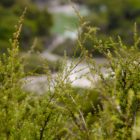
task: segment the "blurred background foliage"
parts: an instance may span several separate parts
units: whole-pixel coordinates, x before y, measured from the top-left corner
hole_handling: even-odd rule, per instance
[[[35,45],[35,51],[43,52],[45,50],[50,47],[52,42],[56,42],[54,48],[51,53],[63,56],[65,51],[69,57],[72,57],[74,52],[74,48],[76,44],[77,29],[79,25],[78,18],[74,13],[74,8],[72,12],[69,8],[72,7],[71,3],[66,0],[23,0],[25,1],[17,0],[0,0],[0,20],[1,18],[0,27],[0,53],[5,52],[7,47],[10,45],[10,41],[7,41],[11,38],[14,31],[14,27],[18,21],[19,17],[22,13],[25,7],[27,7],[27,11],[22,31],[20,38],[20,50],[24,52],[31,49],[31,47],[35,39],[37,38],[37,41]],[[134,23],[137,22],[137,27],[138,33],[140,30],[140,1],[138,0],[77,0],[72,0],[73,3],[79,7],[82,7],[77,9],[81,15],[81,13],[83,6],[86,7],[86,11],[88,11],[86,14],[82,15],[86,21],[90,21],[91,26],[99,27],[100,31],[99,30],[98,35],[102,40],[106,40],[110,36],[116,40],[118,35],[123,39],[128,46],[132,44],[133,40],[133,31]],[[103,57],[98,51],[93,50],[93,41],[88,40],[84,43],[84,47],[92,53],[94,57]],[[62,37],[63,41],[59,43],[56,41],[58,36]],[[38,65],[38,61],[34,61],[35,65],[33,66]],[[75,55],[79,57],[80,51]],[[33,57],[33,61],[35,56],[30,56],[30,58]],[[63,12],[63,8],[65,9]]]
[[[88,16],[85,17],[86,20],[89,21],[91,26],[99,27],[99,29],[98,36],[104,40],[105,41],[108,37],[112,37],[115,40],[119,39],[118,38],[119,35],[129,47],[130,46],[131,46],[133,42],[133,34],[134,24],[137,23],[137,30],[139,33],[140,29],[140,1],[138,0],[85,0],[73,0],[73,2],[75,2],[81,5],[86,5],[88,8],[90,12],[89,12]],[[94,50],[93,49],[93,43],[90,43],[90,39],[85,42],[85,48],[89,50],[93,55],[95,57],[102,57],[102,55],[98,52]]]
[[[105,34],[107,36],[113,36],[120,35],[127,43],[131,43],[132,39],[131,37],[133,31],[132,31],[135,21],[137,24],[139,30],[140,22],[140,1],[138,0],[85,0],[72,0],[81,4],[84,4],[88,6],[90,10],[90,13],[88,17],[86,18],[92,23],[90,24],[99,27],[101,30],[102,34]],[[106,37],[103,35],[104,39]],[[131,30],[132,32],[130,32]]]
[[[38,40],[40,40],[39,45],[40,48],[46,46],[42,43],[45,43],[47,37],[49,37],[51,33],[55,34],[62,33],[65,27],[65,23],[70,25],[69,29],[75,28],[78,24],[75,18],[77,17],[68,16],[64,13],[56,13],[56,14],[48,12],[47,7],[50,0],[27,0],[23,1],[17,0],[0,0],[0,20],[1,18],[0,27],[0,36],[1,52],[5,51],[5,48],[9,45],[7,41],[11,37],[14,30],[14,26],[17,22],[19,16],[22,12],[25,6],[28,7],[28,12],[27,12],[21,37],[22,50],[26,50],[29,49],[35,37],[38,37]],[[125,42],[131,45],[132,41],[132,35],[134,23],[136,22],[138,27],[138,32],[140,27],[140,0],[119,0],[115,1],[109,0],[71,0],[77,4],[87,6],[89,12],[85,19],[89,21],[91,25],[99,27],[101,31],[100,30],[99,34],[102,39],[106,39],[106,37],[111,36],[115,37],[116,35],[120,35]],[[71,4],[67,0],[57,0],[58,6],[62,5]],[[37,2],[44,3],[45,8],[39,8]],[[89,42],[84,47],[90,48]],[[43,49],[38,49],[41,50]]]
[[[25,7],[27,7],[28,10],[27,11],[26,17],[24,23],[23,29],[21,35],[21,43],[22,45],[21,50],[29,50],[30,47],[33,42],[34,37],[38,37],[40,41],[40,43],[43,43],[43,38],[45,35],[45,37],[50,35],[50,29],[52,25],[53,24],[51,14],[46,10],[48,9],[39,9],[35,4],[30,2],[31,1],[25,2],[27,1],[13,0],[1,0],[0,3],[0,20],[1,18],[0,27],[0,36],[1,52],[5,52],[6,51],[6,47],[9,45],[8,41],[12,36],[13,31],[14,33],[14,27],[16,24]],[[41,48],[43,44],[41,44],[40,46]]]

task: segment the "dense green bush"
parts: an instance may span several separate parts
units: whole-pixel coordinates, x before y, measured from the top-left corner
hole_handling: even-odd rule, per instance
[[[87,38],[93,42],[94,46],[92,46],[105,56],[108,60],[108,65],[103,67],[110,71],[106,76],[102,74],[102,67],[97,69],[91,58],[91,62],[87,61],[92,64],[90,69],[92,73],[100,75],[100,79],[98,84],[96,85],[96,89],[99,93],[103,107],[99,113],[99,120],[95,122],[96,127],[95,130],[94,138],[99,139],[135,139],[139,138],[136,134],[138,123],[139,118],[137,114],[139,114],[139,106],[140,100],[139,96],[140,90],[140,62],[139,37],[135,27],[133,40],[134,40],[133,45],[129,46],[123,42],[119,36],[117,43],[111,39],[106,40],[105,42],[101,40],[96,37],[96,31],[89,27],[90,29],[90,33]],[[96,133],[99,132],[98,136]]]
[[[79,36],[78,44],[82,51],[81,56],[77,62],[72,64],[70,67],[66,67],[66,57],[61,65],[60,71],[54,80],[47,65],[46,70],[47,81],[46,85],[48,89],[43,95],[37,95],[23,91],[22,86],[27,82],[22,80],[24,79],[26,74],[24,71],[22,61],[19,55],[19,44],[18,40],[22,25],[23,16],[22,16],[17,27],[17,31],[15,32],[12,40],[11,41],[11,47],[8,48],[8,53],[1,56],[0,61],[0,135],[0,139],[5,140],[18,140],[22,139],[37,140],[55,140],[59,139],[66,140],[68,139],[73,140],[124,140],[135,140],[140,138],[136,132],[139,131],[139,127],[140,93],[140,52],[139,48],[140,38],[135,29],[134,36],[134,44],[131,46],[126,46],[119,37],[117,43],[111,39],[104,41],[97,37],[96,32],[96,28],[91,27],[87,24],[84,24],[85,31],[85,35]],[[73,70],[83,59],[86,61],[90,69],[91,76],[89,78],[94,86],[89,89],[76,89],[72,87],[69,77],[71,75]],[[103,54],[108,60],[108,65],[97,67],[89,52],[85,50],[84,43],[86,39],[90,40],[94,44],[93,47]],[[108,72],[105,76],[102,72],[102,68],[106,69]],[[94,81],[94,75],[98,75],[98,81]],[[53,84],[53,90],[52,87],[52,82]]]

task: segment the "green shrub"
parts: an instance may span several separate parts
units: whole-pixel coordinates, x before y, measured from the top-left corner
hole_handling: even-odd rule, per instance
[[[24,12],[20,20],[11,42],[11,47],[8,48],[8,53],[1,56],[0,63],[0,139],[13,140],[27,139],[32,140],[55,140],[59,139],[66,140],[68,139],[73,140],[124,140],[139,139],[137,132],[140,126],[139,125],[140,95],[140,53],[139,48],[140,38],[135,29],[134,36],[134,44],[131,46],[126,46],[119,37],[117,43],[111,39],[104,41],[97,37],[96,33],[97,29],[92,27],[85,23],[82,25],[85,29],[85,34],[80,36],[77,42],[81,51],[82,51],[78,61],[74,63],[68,68],[66,62],[66,57],[64,57],[64,61],[60,64],[61,68],[55,79],[54,79],[47,65],[46,66],[46,74],[47,80],[46,85],[48,89],[43,95],[37,95],[23,91],[22,86],[27,82],[22,80],[25,76],[23,61],[19,55],[19,35],[21,31]],[[93,84],[90,89],[76,89],[72,87],[69,77],[75,68],[82,60],[86,61],[89,67],[91,76],[89,78]],[[90,53],[85,49],[84,44],[87,38],[93,45],[93,49],[97,50],[105,56],[108,60],[108,65],[97,67]],[[105,75],[101,72],[104,67],[109,72]],[[97,82],[92,79],[95,75],[99,77]]]
[[[96,74],[98,73],[100,77],[99,83],[95,86],[100,96],[102,104],[103,109],[99,113],[99,119],[94,125],[95,131],[94,138],[97,139],[134,139],[132,134],[136,129],[137,125],[136,120],[140,118],[136,115],[139,111],[139,105],[140,101],[139,97],[140,89],[140,62],[139,37],[135,26],[134,35],[134,41],[133,45],[129,46],[123,43],[120,37],[118,37],[118,41],[116,42],[111,39],[104,41],[98,39],[96,33],[96,29],[88,27],[89,32],[87,38],[94,44],[93,48],[103,54],[108,60],[108,66],[101,66],[97,68],[93,61],[91,56],[91,62],[88,54],[87,61],[90,65],[91,73]],[[108,73],[107,76],[102,73],[102,68],[107,69]],[[97,124],[97,128],[95,127]]]

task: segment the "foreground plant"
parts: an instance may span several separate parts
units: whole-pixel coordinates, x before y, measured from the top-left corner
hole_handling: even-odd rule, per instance
[[[111,38],[104,42],[96,37],[96,32],[92,27],[87,27],[90,32],[87,37],[93,44],[93,49],[98,50],[108,60],[108,64],[104,66],[98,66],[97,68],[92,58],[86,57],[92,74],[99,74],[99,80],[96,85],[96,91],[98,91],[100,99],[102,106],[99,113],[98,112],[99,117],[94,124],[94,139],[123,139],[121,140],[129,139],[136,139],[137,137],[135,132],[138,125],[139,115],[138,117],[140,106],[139,107],[140,99],[140,61],[140,52],[139,48],[140,42],[140,38],[136,30],[136,26],[135,24],[134,39],[134,43],[131,47],[124,44],[120,37],[118,37],[118,41],[114,42]],[[107,70],[107,74],[103,74],[103,69]]]
[[[10,42],[12,47],[8,48],[8,54],[3,54],[3,55],[0,59],[0,105],[1,110],[0,115],[0,130],[1,136],[0,134],[0,139],[16,139],[16,138],[20,132],[20,128],[21,128],[23,124],[22,123],[23,115],[25,107],[25,103],[26,97],[25,93],[21,89],[21,78],[23,78],[24,74],[23,67],[21,64],[21,60],[19,56],[19,45],[18,41],[20,32],[21,32],[22,24],[23,19],[25,12],[24,12],[20,19],[18,24],[17,27],[17,31],[14,33],[13,38]]]
[[[18,140],[22,139],[31,140],[68,140],[66,139],[75,140],[115,140],[138,139],[139,137],[136,132],[139,127],[139,122],[140,86],[140,54],[139,47],[140,39],[136,31],[134,33],[134,44],[131,46],[124,45],[122,40],[118,37],[118,43],[110,39],[103,41],[98,38],[96,33],[97,29],[89,26],[86,23],[82,24],[83,34],[79,36],[79,40],[77,42],[78,50],[80,47],[81,53],[79,59],[76,63],[73,63],[68,67],[66,63],[66,56],[62,63],[58,74],[54,80],[48,65],[46,65],[44,70],[47,77],[47,81],[46,85],[48,88],[46,92],[41,95],[37,95],[23,91],[22,87],[24,83],[22,79],[24,78],[26,74],[23,68],[22,60],[19,56],[19,43],[18,41],[21,30],[24,13],[20,20],[15,33],[11,42],[11,46],[8,50],[8,54],[1,57],[0,62],[0,110],[1,108],[0,117],[0,139],[5,140]],[[85,60],[89,67],[91,76],[88,77],[93,85],[90,89],[83,89],[73,88],[69,77],[78,64]],[[100,66],[96,65],[92,57],[92,53],[85,50],[84,45],[86,41],[88,41],[93,44],[93,50],[97,50],[104,55],[108,62],[106,65]],[[95,74],[99,78],[95,82]],[[104,69],[106,73],[102,72]]]

